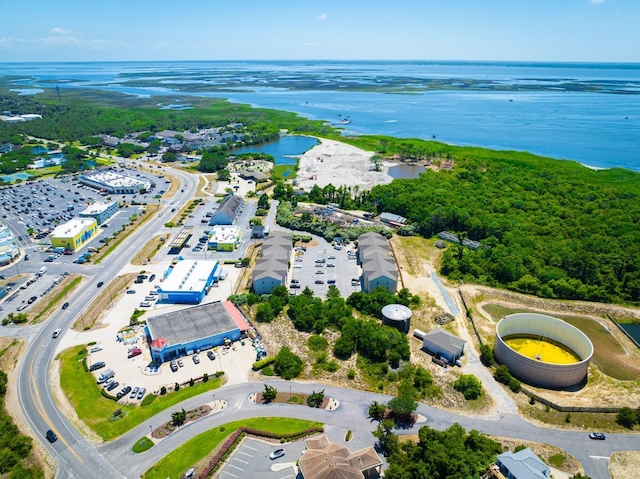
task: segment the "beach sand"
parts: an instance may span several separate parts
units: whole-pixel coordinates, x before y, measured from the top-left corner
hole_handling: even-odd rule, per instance
[[[357,185],[362,190],[367,190],[378,184],[386,184],[391,182],[393,178],[388,175],[388,167],[393,164],[383,164],[381,171],[376,172],[370,159],[375,154],[338,141],[319,138],[320,144],[308,151],[300,158],[297,182],[300,187],[308,191],[316,184],[321,188],[331,183],[336,187],[343,185],[352,187]]]

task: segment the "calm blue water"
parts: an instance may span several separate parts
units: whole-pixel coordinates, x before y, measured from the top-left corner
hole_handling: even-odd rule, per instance
[[[277,141],[268,143],[261,145],[239,148],[232,151],[233,154],[249,153],[265,153],[275,157],[275,165],[286,164],[295,164],[297,159],[291,157],[301,155],[310,149],[319,144],[319,141],[315,138],[303,136],[284,136]]]
[[[310,118],[336,122],[347,116],[352,122],[344,127],[346,132],[357,134],[380,134],[406,138],[436,139],[447,143],[529,151],[540,155],[573,160],[595,167],[626,167],[640,172],[640,64],[604,64],[473,62],[326,62],[319,61],[278,62],[237,62],[59,63],[0,64],[2,74],[20,76],[17,87],[37,88],[54,86],[53,81],[62,81],[59,88],[96,88],[142,96],[168,95],[183,100],[191,96],[220,97],[256,106],[292,111]],[[404,94],[344,91],[340,85],[355,83],[384,88],[419,79],[471,79],[492,84],[516,86],[519,91],[441,90]],[[598,85],[604,92],[618,90],[619,94],[566,91],[566,86]],[[292,81],[319,86],[314,89],[288,89]],[[185,91],[197,87],[203,91]],[[223,86],[226,92],[214,91]]]
[[[620,324],[621,327],[632,337],[639,343],[640,343],[640,325],[632,324]]]

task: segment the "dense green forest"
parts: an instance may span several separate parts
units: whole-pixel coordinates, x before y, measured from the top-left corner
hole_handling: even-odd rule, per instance
[[[475,479],[480,479],[491,463],[495,461],[498,454],[502,452],[500,444],[487,436],[473,429],[467,433],[463,427],[456,423],[442,432],[427,426],[421,427],[418,434],[419,438],[417,443],[407,441],[400,444],[389,423],[383,421],[374,434],[378,439],[390,466],[385,472],[386,478],[419,479],[427,478],[440,479],[458,478]]]
[[[395,180],[391,184],[373,187],[368,198],[380,211],[390,211],[407,217],[421,235],[429,237],[445,229],[483,243],[476,252],[456,245],[448,248],[443,257],[442,272],[454,280],[506,286],[515,290],[544,297],[617,302],[636,302],[640,300],[640,207],[638,174],[622,169],[595,171],[569,161],[558,161],[518,152],[496,152],[474,148],[457,148],[450,153],[456,160],[452,170],[426,171],[419,179]]]
[[[26,458],[27,460],[32,448],[32,438],[21,434],[11,417],[7,413],[4,407],[4,402],[7,384],[7,376],[2,370],[0,373],[0,476],[18,479],[38,479],[44,477],[43,471],[35,467],[31,467],[24,463]]]
[[[59,141],[81,141],[86,144],[91,144],[90,136],[102,133],[120,137],[133,132],[157,132],[167,129],[180,131],[222,127],[237,122],[250,125],[255,142],[265,141],[282,128],[294,132],[335,135],[332,129],[321,122],[308,120],[289,112],[264,109],[254,109],[246,105],[234,104],[222,99],[189,99],[196,107],[191,110],[177,111],[160,109],[156,104],[165,100],[161,96],[150,99],[128,99],[123,95],[115,95],[104,92],[97,98],[92,98],[93,92],[65,92],[60,101],[50,90],[36,97],[20,96],[12,92],[0,93],[0,111],[9,111],[13,113],[30,113],[42,115],[42,120],[16,123],[0,122],[0,143],[8,142],[18,144],[21,136],[28,135]]]

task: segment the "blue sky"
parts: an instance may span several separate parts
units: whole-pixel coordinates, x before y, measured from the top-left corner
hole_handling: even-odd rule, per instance
[[[640,0],[635,0],[330,0],[324,1],[302,0],[194,0],[182,2],[163,0],[113,0],[98,2],[89,0],[0,0],[0,62],[27,61],[116,61],[139,60],[350,59],[482,60],[640,62]]]

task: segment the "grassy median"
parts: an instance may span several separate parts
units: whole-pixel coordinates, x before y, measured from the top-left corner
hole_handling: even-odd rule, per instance
[[[290,434],[299,432],[312,427],[322,427],[322,423],[311,421],[280,417],[263,417],[261,418],[250,418],[228,423],[205,432],[194,437],[167,455],[143,475],[143,479],[164,479],[168,477],[180,477],[186,470],[195,465],[208,455],[219,443],[239,428],[246,427],[279,434]]]
[[[221,378],[211,378],[208,382],[195,384],[194,386],[181,388],[178,392],[169,393],[163,396],[158,396],[150,405],[142,406],[122,405],[101,395],[101,389],[97,384],[94,376],[83,369],[82,360],[86,355],[86,346],[78,346],[62,351],[58,357],[60,361],[60,381],[62,389],[81,420],[101,437],[106,440],[111,440],[125,433],[134,427],[160,412],[172,406],[189,398],[219,387],[223,383]],[[118,420],[113,421],[112,414],[119,409],[123,412]]]

